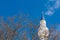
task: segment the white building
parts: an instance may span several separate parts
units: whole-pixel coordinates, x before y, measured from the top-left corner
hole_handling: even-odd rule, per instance
[[[40,22],[40,27],[38,29],[38,35],[40,39],[41,40],[48,40],[49,32],[48,28],[46,26],[46,22],[44,16],[42,16]]]

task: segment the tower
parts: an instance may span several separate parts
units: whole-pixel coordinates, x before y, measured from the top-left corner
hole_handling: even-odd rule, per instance
[[[43,15],[42,16],[40,22],[40,27],[38,29],[38,35],[40,39],[41,40],[48,40],[49,32],[48,28],[46,26],[46,21]]]

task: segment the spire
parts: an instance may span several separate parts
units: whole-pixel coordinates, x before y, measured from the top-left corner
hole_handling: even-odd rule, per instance
[[[42,12],[41,16],[41,20],[42,20],[46,19],[44,17],[44,13]]]

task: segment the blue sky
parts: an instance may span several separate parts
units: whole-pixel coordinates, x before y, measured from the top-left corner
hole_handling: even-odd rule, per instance
[[[38,18],[38,20],[40,20],[41,14],[43,11],[47,22],[48,25],[48,23],[53,24],[57,24],[55,23],[60,24],[60,1],[58,0],[0,0],[0,16],[4,16],[2,17],[7,18],[8,16],[12,16],[22,14],[29,14],[31,18],[33,21]]]
[[[38,22],[40,22],[41,14],[43,12],[46,20],[47,22],[47,27],[49,27],[48,23],[49,24],[53,24],[51,25],[58,24],[59,24],[59,25],[56,26],[59,26],[55,28],[59,30],[60,30],[60,6],[60,0],[0,0],[0,16],[2,16],[6,19],[8,18],[6,17],[18,15],[20,14],[25,15],[23,14],[27,15],[28,14],[31,19],[31,21],[32,19],[34,23],[37,18]],[[27,30],[28,33],[29,29],[28,29],[24,29]],[[29,20],[29,19],[28,18],[28,20]],[[19,30],[20,30],[20,29],[19,28]],[[20,34],[20,33],[19,32],[19,34]],[[29,35],[28,34],[28,36],[29,36]]]

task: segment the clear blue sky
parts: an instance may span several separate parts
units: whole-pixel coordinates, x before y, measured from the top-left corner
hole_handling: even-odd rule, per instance
[[[0,0],[0,16],[2,16],[6,18],[9,16],[12,16],[17,15],[22,13],[23,14],[29,14],[32,19],[35,20],[37,17],[39,21],[40,20],[41,14],[43,10],[45,12],[48,8],[49,5],[51,6],[55,4],[53,2],[49,4],[48,1],[49,2],[48,0]],[[54,14],[50,16],[49,15],[45,15],[47,23],[53,24],[58,23],[59,25],[60,21],[60,6],[58,9],[54,10]],[[48,6],[46,6],[47,4]]]

